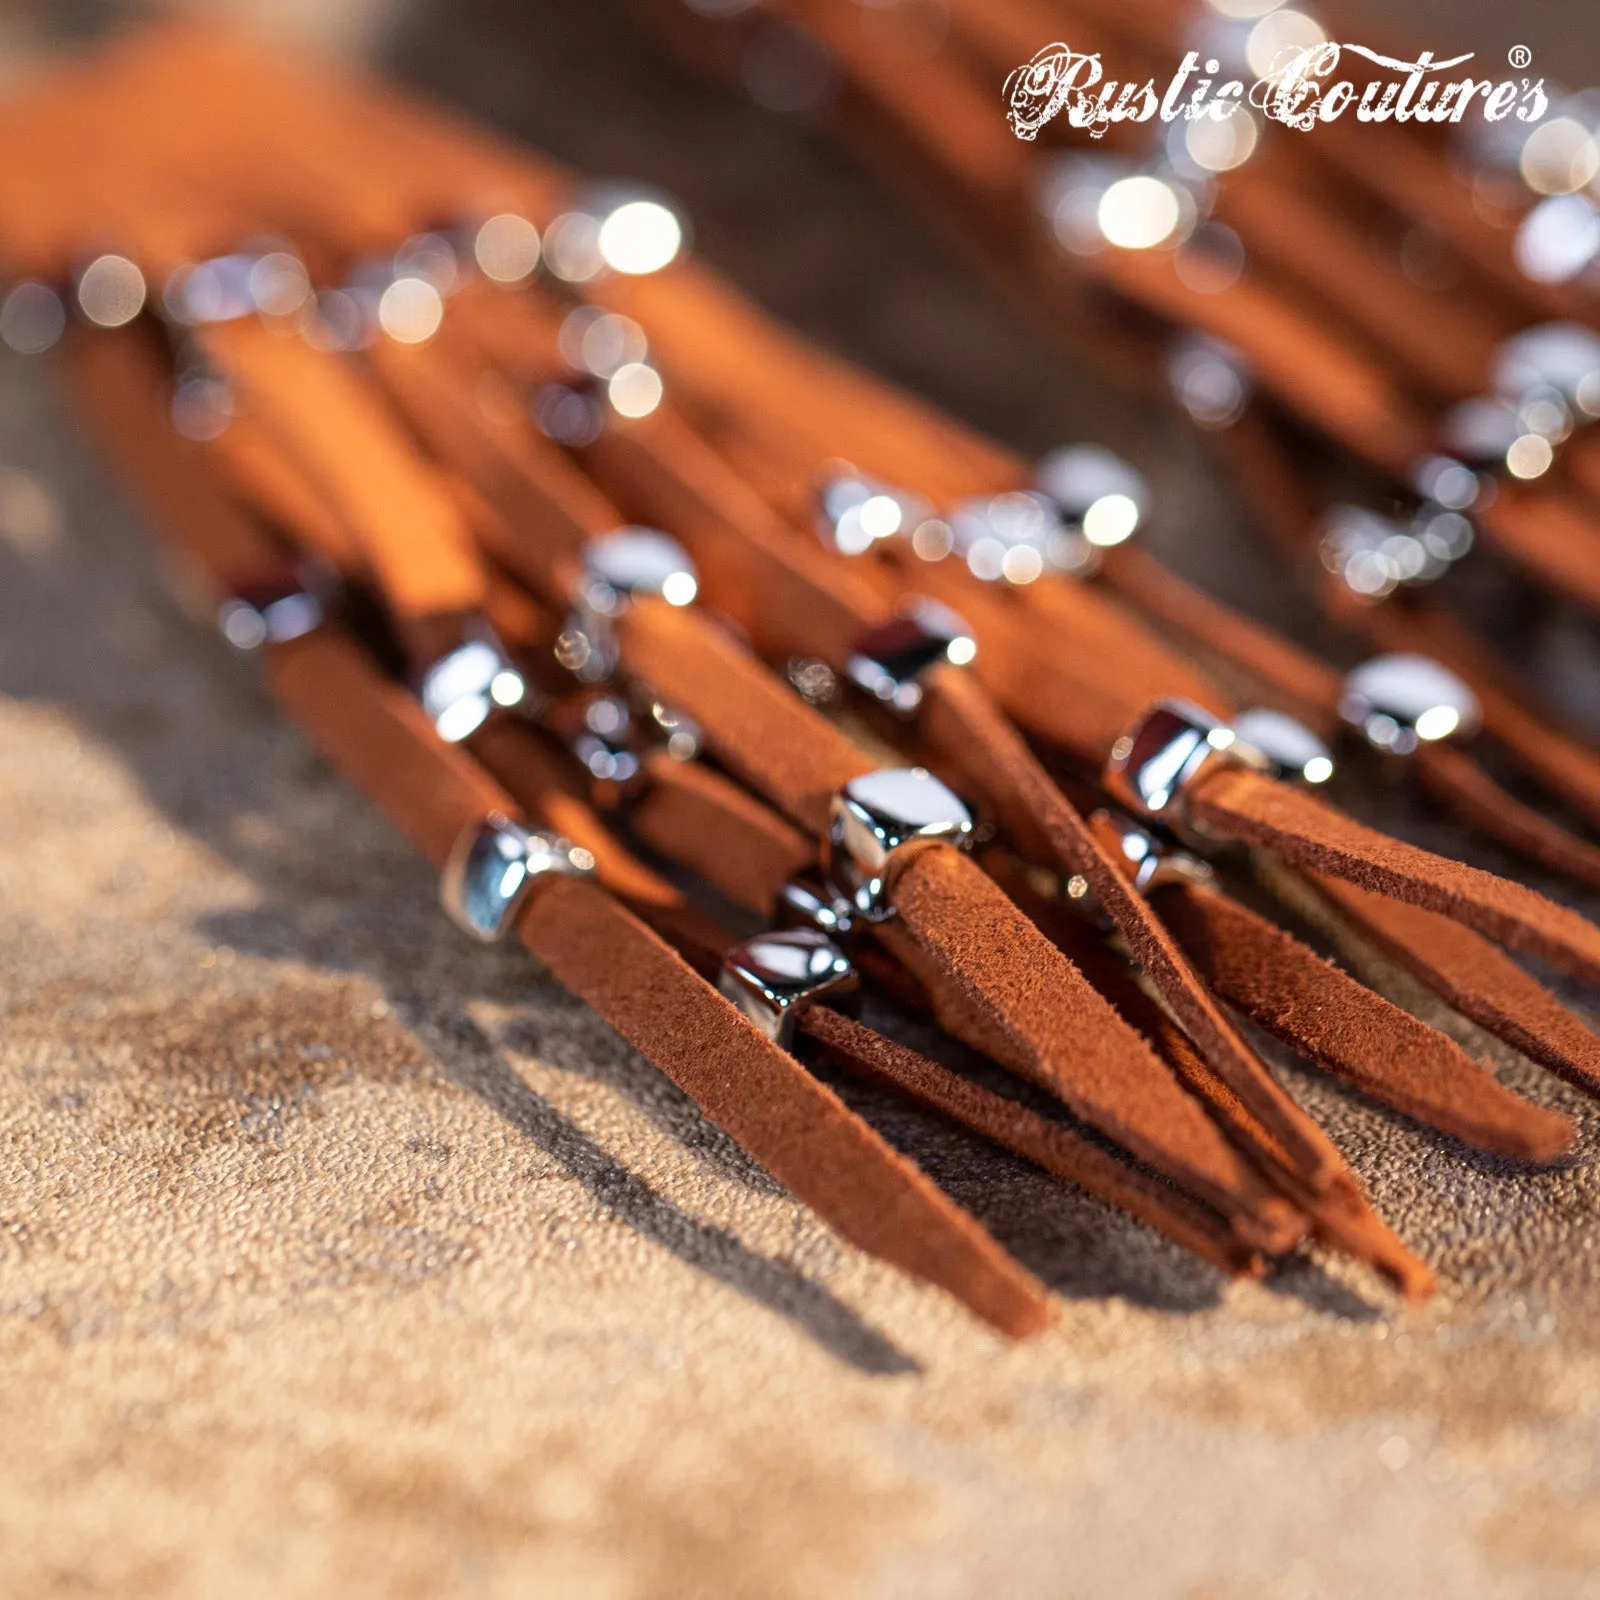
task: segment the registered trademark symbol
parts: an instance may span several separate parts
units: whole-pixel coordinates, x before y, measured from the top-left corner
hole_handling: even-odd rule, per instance
[[[1512,46],[1508,53],[1509,64],[1515,69],[1521,70],[1526,68],[1531,64],[1532,52],[1526,45],[1519,44]]]

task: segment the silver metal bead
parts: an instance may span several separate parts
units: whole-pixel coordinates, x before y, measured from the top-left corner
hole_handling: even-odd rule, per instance
[[[1098,555],[1081,530],[1068,522],[1054,500],[1039,490],[1022,490],[972,498],[954,505],[948,519],[951,547],[975,577],[987,582],[1007,582],[1020,587],[1035,581],[1047,571],[1083,576],[1093,570]]]
[[[1323,520],[1319,551],[1323,566],[1361,600],[1381,600],[1399,587],[1415,587],[1434,582],[1471,549],[1475,539],[1471,523],[1461,512],[1430,502],[1416,508],[1409,519],[1383,515],[1361,506],[1342,504],[1331,507]]]
[[[1422,744],[1453,738],[1470,738],[1481,727],[1482,713],[1478,697],[1466,683],[1435,660],[1417,654],[1391,654],[1373,658],[1352,671],[1344,681],[1339,707],[1340,718],[1359,731],[1377,751],[1398,755],[1412,755]]]
[[[1494,386],[1498,394],[1519,409],[1541,393],[1554,393],[1568,407],[1585,419],[1600,416],[1600,333],[1574,322],[1551,322],[1534,326],[1506,341],[1497,352],[1494,368]]]
[[[779,892],[774,918],[780,926],[810,928],[837,940],[847,939],[854,930],[854,909],[849,900],[830,885],[820,881],[799,877],[788,881]]]
[[[688,223],[673,201],[658,191],[634,185],[604,184],[583,188],[569,208],[552,220],[544,234],[543,262],[555,276],[570,283],[585,283],[612,271],[626,275],[649,275],[667,266],[687,247]]]
[[[857,473],[842,463],[838,469],[822,479],[817,490],[817,532],[826,547],[850,556],[862,554],[880,539],[898,536],[910,536],[934,515],[930,502]]]
[[[826,864],[829,878],[847,895],[857,915],[870,922],[884,921],[893,915],[884,880],[889,860],[896,849],[915,840],[938,839],[965,848],[970,842],[974,826],[971,812],[948,787],[922,768],[881,768],[851,780],[832,800]]]
[[[696,567],[679,542],[658,530],[637,526],[627,526],[586,541],[581,550],[583,576],[579,601],[585,608],[608,616],[618,615],[631,599],[647,597],[660,598],[677,607],[693,603],[699,588]]]
[[[1265,770],[1265,761],[1250,747],[1242,743],[1231,728],[1192,702],[1166,697],[1154,703],[1114,745],[1102,779],[1111,796],[1140,816],[1157,818],[1181,827],[1186,825],[1183,813],[1183,796],[1201,773],[1220,761]]]
[[[1054,504],[1068,528],[1080,534],[1095,549],[1111,548],[1131,537],[1148,514],[1150,501],[1148,486],[1142,476],[1123,459],[1107,449],[1090,443],[1060,448],[1042,457],[1035,470],[1035,484]]]
[[[924,597],[913,597],[902,603],[899,615],[860,638],[846,665],[846,676],[867,694],[902,717],[913,716],[922,704],[924,676],[940,664],[966,665],[976,657],[976,643],[966,622],[948,606]]]
[[[1229,724],[1241,744],[1247,746],[1265,761],[1268,770],[1275,779],[1317,785],[1327,782],[1334,772],[1334,763],[1330,749],[1313,731],[1293,717],[1270,708],[1250,708],[1235,716]]]
[[[1241,352],[1230,345],[1196,333],[1180,335],[1167,350],[1166,375],[1170,391],[1191,419],[1202,428],[1218,430],[1227,428],[1239,419],[1249,402],[1253,386],[1248,362]]]
[[[584,682],[602,682],[616,670],[618,650],[610,623],[636,598],[659,598],[674,606],[688,606],[699,591],[697,570],[680,543],[658,530],[637,526],[627,526],[586,541],[580,551],[583,571],[573,598],[574,606],[557,646],[557,659]]]
[[[852,962],[829,938],[813,929],[794,928],[761,934],[737,943],[725,953],[717,987],[764,1035],[786,1048],[791,1043],[798,1018],[807,1007],[821,1000],[841,996],[859,986]]]
[[[268,644],[286,643],[311,632],[321,625],[325,618],[324,605],[318,597],[303,590],[295,589],[269,598],[230,597],[218,608],[217,625],[225,641],[236,649],[247,652]]]
[[[584,699],[571,699],[556,707],[547,722],[595,780],[625,786],[638,777],[641,767],[635,750],[636,734],[634,719],[626,702],[615,694],[599,693]]]
[[[1094,820],[1108,822],[1117,835],[1117,848],[1128,865],[1130,879],[1135,889],[1144,894],[1169,883],[1185,883],[1209,886],[1215,883],[1215,873],[1209,865],[1190,853],[1159,839],[1132,819],[1118,812],[1100,811]]]
[[[592,876],[595,864],[591,853],[552,833],[532,831],[504,817],[492,815],[465,828],[452,849],[441,878],[441,906],[459,927],[484,943],[497,941],[510,929],[536,878],[547,875]]]
[[[460,742],[478,729],[496,709],[512,709],[524,703],[529,689],[520,670],[513,664],[497,636],[484,624],[478,624],[472,636],[427,667],[420,675],[416,685],[417,695],[440,737],[450,743]]]

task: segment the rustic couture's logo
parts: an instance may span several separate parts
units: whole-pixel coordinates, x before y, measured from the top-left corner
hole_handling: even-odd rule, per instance
[[[1107,79],[1100,55],[1076,52],[1062,41],[1047,46],[1008,76],[1004,88],[1009,123],[1018,137],[1030,141],[1049,123],[1063,115],[1068,125],[1099,139],[1114,122],[1224,121],[1246,102],[1270,120],[1304,132],[1351,112],[1361,122],[1461,123],[1472,112],[1493,123],[1513,116],[1525,122],[1538,121],[1549,107],[1543,80],[1446,78],[1442,75],[1473,61],[1472,53],[1441,60],[1425,50],[1413,61],[1398,60],[1359,45],[1320,40],[1312,45],[1285,47],[1257,75],[1220,78],[1221,60],[1190,50],[1163,89],[1153,81]],[[1380,70],[1359,83],[1338,73],[1347,53]]]

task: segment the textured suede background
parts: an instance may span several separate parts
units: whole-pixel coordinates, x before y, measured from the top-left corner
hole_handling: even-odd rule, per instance
[[[1600,1592],[1600,1116],[1595,1105],[1455,1024],[1505,1081],[1580,1119],[1576,1159],[1542,1175],[1498,1169],[1291,1066],[1285,1076],[1351,1157],[1387,1217],[1444,1277],[1437,1304],[1405,1316],[1370,1278],[1310,1259],[1264,1287],[1235,1287],[1079,1193],[878,1096],[856,1098],[1060,1293],[1059,1326],[1029,1346],[1006,1347],[949,1302],[842,1247],[598,1022],[515,955],[470,948],[435,914],[429,876],[362,799],[332,777],[211,637],[181,616],[118,493],[86,454],[43,366],[0,363],[0,1593],[11,1595],[742,1595],[1579,1596]],[[1174,564],[1280,621],[1311,628],[1191,442],[1027,335],[897,210],[817,148],[657,64],[601,9],[472,5],[379,15],[378,55],[598,168],[646,173],[687,195],[708,253],[780,308],[1026,447],[1092,433],[1153,471],[1167,514],[1152,538]],[[1588,632],[1502,585],[1480,599],[1500,635],[1591,716],[1598,674]],[[1472,845],[1394,795],[1384,819],[1443,849]]]

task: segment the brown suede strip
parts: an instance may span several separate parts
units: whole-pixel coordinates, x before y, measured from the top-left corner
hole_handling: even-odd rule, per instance
[[[171,384],[166,361],[144,327],[133,325],[115,330],[72,330],[65,345],[66,369],[78,410],[94,429],[96,440],[134,491],[183,567],[186,581],[210,591],[213,600],[249,592],[272,580],[289,578],[291,566],[283,550],[229,498],[207,461],[205,447],[180,436],[170,425]]]
[[[899,914],[897,954],[913,943],[912,969],[938,976],[929,989],[941,1021],[1009,1068],[1057,1094],[1072,1111],[1140,1158],[1234,1217],[1260,1227],[1250,1242],[1275,1253],[1287,1246],[1293,1231],[1292,1218],[1140,1038],[974,862],[944,845],[904,846],[890,861],[890,891]]]
[[[1081,873],[1130,946],[1133,956],[1187,1029],[1214,1070],[1246,1100],[1252,1111],[1292,1153],[1291,1164],[1314,1189],[1326,1183],[1342,1164],[1330,1143],[1307,1121],[1265,1070],[1211,995],[1147,902],[1132,891],[1113,853],[1074,809],[1009,724],[958,669],[944,668],[930,682],[925,711],[927,735],[987,778],[988,791],[1015,833],[1019,822],[1042,835],[1064,876]]]
[[[1534,861],[1592,887],[1600,887],[1600,848],[1568,831],[1553,820],[1505,792],[1469,755],[1449,745],[1432,745],[1419,750],[1416,764],[1423,787],[1471,826]]]
[[[1590,823],[1600,826],[1600,753],[1583,742],[1583,736],[1557,725],[1548,714],[1531,708],[1537,703],[1536,693],[1484,639],[1439,605],[1414,601],[1402,608],[1361,606],[1354,613],[1384,650],[1419,650],[1436,658],[1468,681],[1481,703],[1485,732],[1528,774]]]
[[[1600,1094],[1600,1038],[1541,984],[1492,943],[1446,917],[1414,905],[1405,904],[1338,879],[1317,876],[1315,884],[1372,944],[1465,1016],[1541,1064],[1592,1093]]]
[[[826,831],[831,797],[850,779],[872,769],[874,764],[857,747],[704,617],[659,601],[642,601],[632,605],[616,624],[625,671],[698,722],[716,756],[774,805],[818,838]]]
[[[1538,489],[1504,483],[1489,504],[1475,513],[1475,520],[1500,553],[1561,594],[1568,595],[1592,609],[1600,609],[1600,533],[1586,507],[1573,496],[1553,486]]]
[[[469,740],[470,751],[514,800],[520,813],[536,824],[552,830],[592,853],[596,861],[598,879],[607,890],[637,906],[680,906],[685,902],[682,892],[628,852],[580,792],[577,767],[531,728],[506,715],[492,716]]]
[[[597,489],[558,449],[532,431],[520,417],[503,415],[476,402],[448,347],[402,346],[386,340],[368,354],[391,396],[412,426],[438,458],[469,483],[498,517],[477,530],[497,540],[490,552],[504,566],[548,599],[564,600],[575,551],[585,537],[615,528],[621,519]]]
[[[799,537],[668,405],[646,418],[614,424],[582,454],[599,482],[632,518],[667,529],[683,542],[699,565],[705,602],[736,619],[751,634],[759,653],[772,660],[791,655],[816,655],[841,670],[862,633],[888,618],[892,606],[870,580],[870,566],[829,557],[817,540]]]
[[[1138,984],[1116,953],[1099,938],[1084,920],[1057,902],[1041,900],[1009,869],[1000,878],[1042,930],[1083,971],[1129,1023],[1146,1038],[1229,1134],[1305,1215],[1307,1227],[1323,1242],[1375,1267],[1411,1297],[1424,1298],[1433,1291],[1433,1273],[1388,1229],[1373,1209],[1356,1174],[1336,1155],[1338,1166],[1333,1182],[1316,1192],[1306,1184],[1284,1150],[1231,1087],[1217,1075],[1167,1013]],[[1313,1137],[1323,1137],[1308,1115],[1290,1100],[1290,1110]],[[1270,1077],[1264,1063],[1256,1058],[1256,1068],[1262,1077]]]
[[[563,985],[587,1001],[780,1181],[852,1243],[945,1289],[1002,1331],[1019,1338],[1040,1330],[1051,1317],[1046,1291],[909,1161],[900,1155],[792,1057],[772,1043],[652,933],[598,889],[578,879],[552,879],[532,898],[519,926],[524,943]]]
[[[1062,1123],[992,1091],[826,1006],[808,1008],[800,1020],[800,1030],[823,1045],[827,1057],[876,1081],[893,1086],[919,1102],[1120,1208],[1229,1274],[1259,1274],[1260,1258],[1240,1245],[1219,1214],[1169,1184],[1133,1166]]]
[[[1276,783],[1246,769],[1220,766],[1198,778],[1187,796],[1188,817],[1199,827],[1270,851],[1305,870],[1345,878],[1359,885],[1450,916],[1503,944],[1536,954],[1561,970],[1600,985],[1600,930],[1577,913],[1517,884],[1377,833],[1328,808],[1303,791]]]
[[[270,525],[280,529],[300,547],[326,560],[340,575],[348,579],[364,575],[369,565],[368,556],[342,519],[334,513],[316,485],[308,480],[298,461],[275,437],[261,429],[249,415],[235,417],[207,446],[240,497]]]
[[[1102,578],[1164,627],[1175,628],[1292,700],[1301,714],[1322,723],[1336,713],[1342,683],[1339,673],[1286,639],[1241,614],[1224,607],[1201,590],[1168,571],[1146,551],[1130,544],[1104,552]]]
[[[675,760],[664,751],[654,751],[644,759],[648,787],[629,813],[629,825],[637,838],[701,876],[737,905],[767,916],[783,883],[816,858],[816,843],[738,786],[702,764]]]
[[[1175,883],[1158,889],[1152,899],[1162,916],[1218,992],[1260,1026],[1373,1097],[1470,1144],[1525,1160],[1546,1162],[1570,1147],[1574,1131],[1569,1119],[1533,1105],[1504,1088],[1455,1043],[1340,971],[1274,924],[1213,890]]]
[[[390,606],[400,619],[477,609],[483,594],[482,567],[460,513],[437,473],[420,457],[381,400],[340,359],[268,329],[252,318],[209,325],[203,330],[204,346],[243,394],[261,424],[302,466],[306,478],[339,516],[365,552]]]
[[[442,743],[416,699],[384,676],[357,645],[325,628],[287,644],[265,649],[267,679],[272,692],[341,772],[378,804],[436,867],[442,865],[464,827],[491,813],[516,814],[511,798],[460,748]]]

